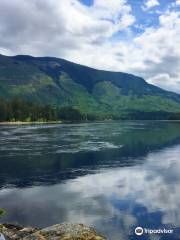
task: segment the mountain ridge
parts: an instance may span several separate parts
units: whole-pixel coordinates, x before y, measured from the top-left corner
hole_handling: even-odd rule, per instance
[[[83,112],[97,115],[110,116],[121,116],[136,112],[180,112],[180,96],[179,94],[164,90],[146,82],[143,78],[128,73],[118,72],[113,72],[105,70],[100,70],[74,63],[67,60],[54,57],[35,57],[27,55],[5,56],[0,54],[0,96],[9,99],[17,97],[42,104],[49,104],[53,106],[72,106],[79,109]]]

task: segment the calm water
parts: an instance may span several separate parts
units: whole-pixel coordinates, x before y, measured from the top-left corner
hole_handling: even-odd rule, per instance
[[[180,233],[180,123],[160,122],[150,122],[122,122],[57,125],[0,126],[0,207],[6,209],[7,215],[1,219],[1,222],[15,222],[21,224],[42,227],[66,221],[71,222],[83,223],[94,227],[112,240],[129,239],[179,239]],[[162,228],[173,229],[175,234],[167,235],[144,235],[140,237],[135,237],[134,230],[136,226],[140,226],[153,229]]]

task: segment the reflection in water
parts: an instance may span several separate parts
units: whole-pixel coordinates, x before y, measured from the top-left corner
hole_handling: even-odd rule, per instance
[[[127,239],[137,239],[133,233],[135,227],[140,226],[151,228],[165,227],[174,229],[174,235],[152,238],[145,236],[140,239],[177,239],[180,234],[180,173],[180,163],[179,159],[180,153],[180,123],[150,122],[139,122],[119,123],[119,122],[104,124],[84,124],[78,125],[6,127],[2,127],[1,131],[0,144],[1,176],[0,207],[5,208],[8,214],[4,217],[2,221],[13,221],[24,225],[45,226],[65,221],[82,223],[94,226],[112,240]]]

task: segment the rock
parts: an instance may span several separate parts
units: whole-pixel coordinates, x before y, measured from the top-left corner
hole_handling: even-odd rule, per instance
[[[0,227],[0,232],[4,235],[6,240],[12,240],[10,239],[14,240],[25,239],[23,238],[39,230],[36,228],[24,228],[18,225],[12,224],[1,224]]]
[[[48,227],[43,229],[31,228],[25,228],[11,224],[4,224],[0,225],[0,231],[4,236],[6,240],[105,240],[106,238],[100,235],[98,235],[96,231],[92,228],[86,226],[82,224],[81,224],[62,223],[64,224],[59,224]]]

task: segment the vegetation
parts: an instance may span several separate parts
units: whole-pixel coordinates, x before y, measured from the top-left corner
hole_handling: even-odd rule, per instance
[[[0,217],[4,216],[6,214],[5,210],[0,208]]]
[[[172,114],[169,116],[170,121],[171,120],[180,120],[180,112]]]
[[[12,98],[14,99],[8,101],[1,98],[0,101],[0,122],[4,122],[7,121],[11,122],[22,121],[26,122],[43,121],[55,121],[59,120],[70,121],[80,121],[85,120],[85,115],[83,114],[77,109],[70,107],[55,108],[51,106],[47,105],[42,105],[22,100],[18,98]]]
[[[0,96],[8,102],[1,101],[1,122],[5,119],[8,121],[39,121],[37,120],[49,121],[62,119],[67,121],[88,120],[121,119],[168,119],[171,114],[171,118],[175,118],[174,113],[180,112],[180,95],[166,91],[147,83],[144,79],[133,75],[119,72],[113,72],[97,70],[66,61],[62,59],[45,57],[46,58],[38,58],[27,56],[21,56],[9,57],[0,55]]]
[[[19,121],[26,122],[33,122],[40,121],[38,122],[59,121],[73,122],[84,121],[90,121],[110,119],[115,120],[174,120],[180,120],[180,112],[176,113],[161,111],[148,111],[150,112],[144,111],[132,110],[118,116],[117,114],[105,115],[100,115],[90,114],[84,113],[77,108],[70,106],[58,107],[56,106],[54,107],[50,105],[43,105],[35,103],[18,98],[14,98],[10,100],[6,100],[0,97],[0,122],[15,122]]]
[[[59,110],[61,111],[58,111],[58,118],[64,120],[69,121],[69,120],[73,121],[86,120],[86,116],[79,111],[80,110],[75,109],[72,107],[63,107]]]

